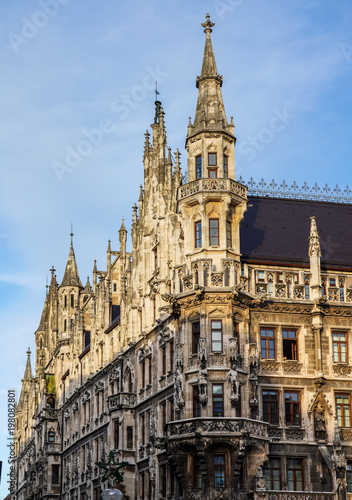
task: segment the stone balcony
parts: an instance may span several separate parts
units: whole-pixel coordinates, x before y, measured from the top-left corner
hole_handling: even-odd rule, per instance
[[[258,491],[254,493],[254,500],[317,500],[337,500],[337,495],[334,493],[319,492],[297,491],[279,491],[265,490],[263,491]]]
[[[215,417],[206,417],[204,418],[194,418],[171,422],[167,423],[167,435],[169,439],[176,440],[200,434],[210,437],[212,436],[216,437],[228,435],[232,437],[240,437],[244,434],[252,438],[268,440],[268,423],[255,420],[238,417],[239,418]]]
[[[179,188],[179,199],[183,199],[187,197],[198,193],[221,192],[227,192],[238,196],[242,198],[247,198],[247,187],[240,183],[228,178],[202,178],[190,182],[184,185]]]
[[[115,410],[122,409],[130,409],[134,407],[137,401],[136,395],[135,393],[123,392],[122,392],[115,395],[110,396],[108,399],[108,407],[110,412]]]

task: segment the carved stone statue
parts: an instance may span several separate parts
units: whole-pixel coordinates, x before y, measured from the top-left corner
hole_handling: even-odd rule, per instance
[[[256,489],[258,491],[262,491],[266,489],[266,479],[261,466],[259,466],[257,472],[255,479]]]
[[[199,338],[198,349],[198,357],[201,367],[204,368],[206,363],[207,358],[206,345],[206,339],[202,337]]]
[[[325,423],[324,410],[321,404],[316,409],[314,415],[315,437],[316,441],[324,441],[326,438],[326,430]]]
[[[184,402],[183,381],[183,375],[179,367],[176,368],[175,379],[175,410],[178,411],[184,406]]]
[[[230,397],[232,402],[237,402],[239,398],[239,383],[238,374],[236,370],[234,364],[230,370],[229,370],[227,378],[231,386],[231,397]]]
[[[208,374],[207,370],[204,368],[200,370],[199,369],[198,376],[199,399],[202,405],[206,404],[208,400]]]

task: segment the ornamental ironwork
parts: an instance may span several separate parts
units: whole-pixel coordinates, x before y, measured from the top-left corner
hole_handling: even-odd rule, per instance
[[[258,182],[255,182],[252,177],[246,183],[241,176],[238,181],[242,184],[246,185],[248,190],[247,193],[250,196],[268,197],[279,198],[296,199],[320,201],[352,204],[352,191],[347,185],[345,189],[340,189],[338,185],[331,189],[327,184],[320,188],[316,182],[311,188],[306,182],[300,187],[295,181],[290,185],[283,180],[281,184],[277,184],[274,179],[269,183],[265,182],[263,178]]]

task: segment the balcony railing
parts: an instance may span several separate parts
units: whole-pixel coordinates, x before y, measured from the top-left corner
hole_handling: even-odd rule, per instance
[[[220,434],[236,434],[240,436],[244,432],[250,436],[264,439],[268,437],[268,433],[267,429],[269,424],[255,420],[242,418],[213,417],[215,418],[194,418],[171,422],[167,424],[167,436],[171,438],[182,438],[189,435],[200,432],[204,435]]]
[[[136,393],[122,392],[115,395],[110,396],[108,399],[108,403],[109,411],[111,411],[123,408],[125,409],[129,409],[133,408],[136,403]]]
[[[205,192],[222,192],[226,191],[239,196],[243,198],[247,198],[247,187],[231,179],[227,178],[217,178],[213,179],[207,178],[202,178],[190,182],[184,185],[179,188],[179,198],[183,199],[196,193]]]
[[[267,490],[267,491],[256,492],[254,496],[254,500],[316,500],[334,500],[338,497],[334,493],[299,491],[294,492],[292,491],[272,491]]]

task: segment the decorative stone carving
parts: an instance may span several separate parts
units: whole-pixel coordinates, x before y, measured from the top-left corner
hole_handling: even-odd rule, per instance
[[[175,411],[179,413],[184,405],[184,396],[183,387],[184,381],[183,374],[179,366],[177,366],[175,374],[175,390],[174,394],[175,404]]]
[[[207,358],[206,344],[206,340],[204,337],[200,337],[199,339],[198,346],[198,359],[202,368],[204,368],[206,364]]]
[[[287,441],[288,440],[303,440],[304,436],[304,430],[301,428],[287,428],[285,432]]]
[[[231,394],[230,398],[232,406],[233,406],[238,402],[239,398],[239,389],[240,385],[239,383],[238,374],[235,368],[235,366],[233,366],[229,371],[227,377],[227,379],[230,385],[231,389]]]
[[[349,376],[352,372],[352,366],[348,365],[336,364],[333,365],[333,369],[334,375],[344,376],[342,377]]]
[[[199,392],[199,400],[203,406],[207,404],[208,400],[208,374],[207,369],[203,368],[201,368],[198,373],[198,379],[197,377]]]
[[[261,360],[261,364],[260,367],[262,372],[271,373],[277,373],[281,371],[281,364],[275,360]]]
[[[325,441],[326,437],[325,417],[324,416],[324,407],[322,403],[318,403],[315,409],[314,416],[314,425],[315,437],[316,441]]]
[[[104,390],[104,385],[103,381],[100,381],[96,383],[95,388],[95,394],[96,394]]]
[[[282,365],[284,374],[285,373],[292,373],[297,374],[301,373],[303,365],[302,363],[298,363],[297,361],[291,361],[289,360],[282,363],[284,364]]]
[[[89,391],[85,391],[82,396],[82,403],[84,403],[89,400],[91,396]]]
[[[111,383],[116,380],[120,378],[120,369],[115,367],[113,367],[109,375],[109,383]]]

